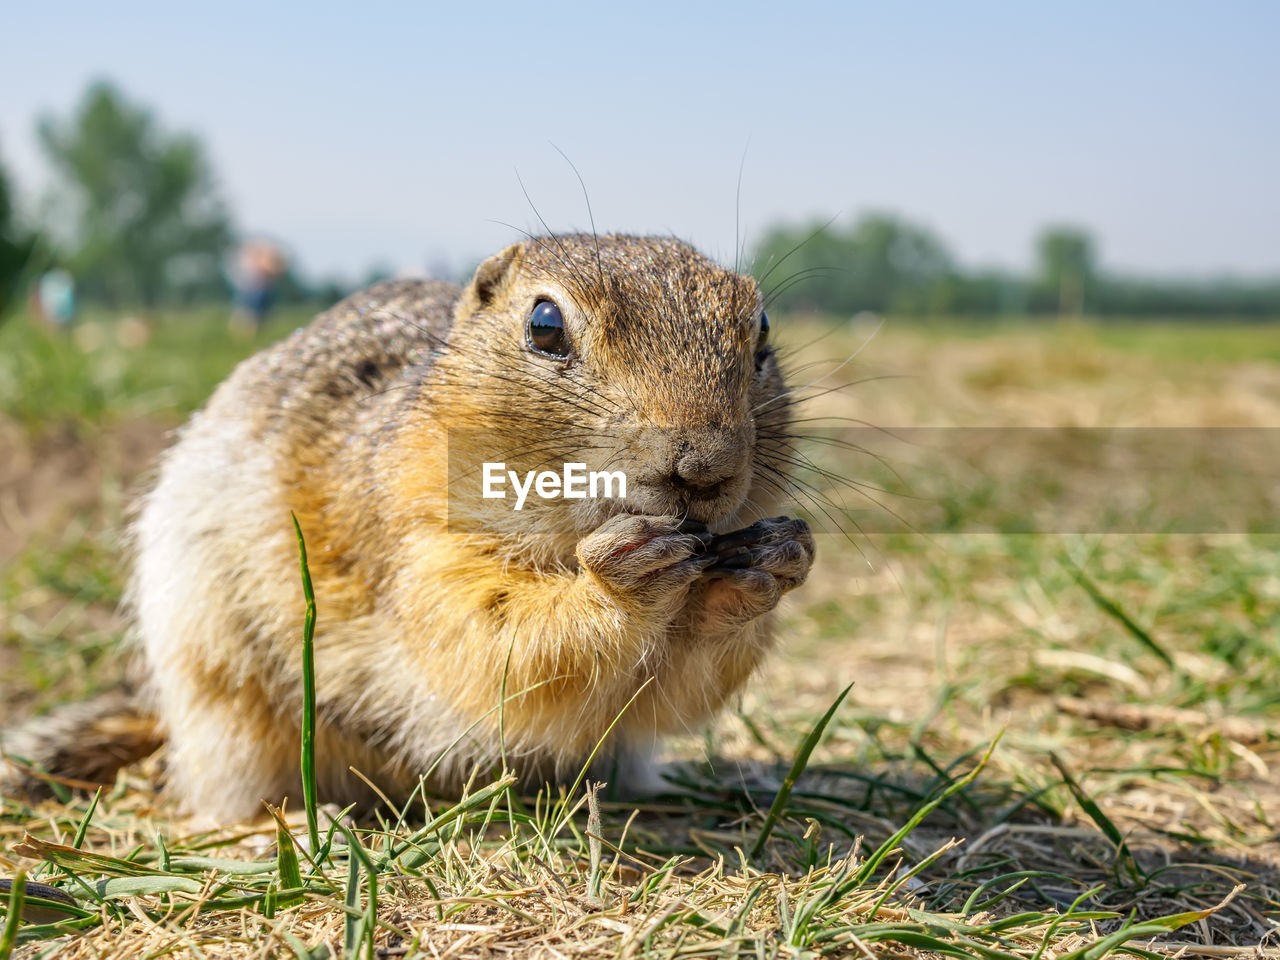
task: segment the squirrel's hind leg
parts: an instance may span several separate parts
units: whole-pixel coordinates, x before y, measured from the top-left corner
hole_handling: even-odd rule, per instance
[[[302,802],[299,766],[300,736],[296,728],[273,717],[263,702],[254,703],[250,697],[219,703],[204,702],[192,709],[192,700],[176,703],[178,691],[171,686],[166,692],[169,709],[164,711],[169,730],[168,781],[183,808],[198,820],[221,825],[252,820],[264,813],[264,800],[278,806],[287,796],[293,806]]]
[[[610,754],[597,758],[588,772],[589,779],[607,784],[604,794],[613,800],[633,801],[680,793],[681,789],[664,777],[668,765],[657,760],[658,744],[651,740],[634,740],[619,744]]]

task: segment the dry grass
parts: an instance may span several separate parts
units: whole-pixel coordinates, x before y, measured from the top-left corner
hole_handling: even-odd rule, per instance
[[[466,799],[418,798],[403,820],[333,830],[329,852],[314,863],[268,820],[240,831],[189,835],[155,788],[159,761],[126,773],[91,813],[83,796],[30,808],[6,800],[0,815],[0,872],[55,884],[80,901],[79,933],[15,926],[17,956],[389,957],[818,956],[1100,957],[1115,949],[1146,955],[1253,956],[1280,948],[1280,794],[1276,679],[1280,669],[1280,537],[1222,533],[1199,536],[888,534],[848,537],[825,534],[812,580],[788,602],[782,652],[716,727],[670,745],[682,794],[637,807],[573,797],[530,796],[483,775]],[[886,376],[814,399],[807,417],[854,417],[885,426],[1280,426],[1280,335],[1266,327],[1217,335],[1193,329],[1134,334],[1079,326],[1036,330],[914,330],[889,327],[823,386]],[[110,604],[118,583],[103,517],[89,510],[71,533],[37,532],[2,574],[5,650],[23,667],[2,693],[46,685],[36,704],[93,687],[112,676]],[[766,816],[806,735],[849,682],[854,689],[838,709],[764,843]],[[802,351],[796,363],[850,354],[864,332],[843,330]],[[815,441],[809,453],[845,475],[857,468],[836,446]],[[813,429],[839,441],[844,423],[828,418]],[[74,683],[65,677],[67,663],[84,665]]]

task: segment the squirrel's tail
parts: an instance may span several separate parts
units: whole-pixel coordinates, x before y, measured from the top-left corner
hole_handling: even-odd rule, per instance
[[[92,789],[99,785],[113,783],[118,770],[153,753],[165,741],[155,718],[149,714],[126,692],[113,692],[86,701],[56,708],[47,714],[33,718],[5,733],[0,741],[0,794],[37,798],[50,794],[52,782],[73,788]]]

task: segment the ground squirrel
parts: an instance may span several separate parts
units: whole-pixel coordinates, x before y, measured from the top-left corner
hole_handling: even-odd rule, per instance
[[[772,613],[782,594],[805,580],[815,551],[805,522],[777,516],[790,481],[789,399],[756,283],[672,239],[573,235],[530,238],[483,262],[465,289],[439,282],[391,281],[354,294],[282,342],[243,362],[169,448],[132,526],[134,573],[127,599],[144,676],[136,722],[168,739],[168,780],[188,811],[222,823],[258,814],[263,800],[299,799],[302,597],[290,510],[305,533],[317,598],[318,754],[323,799],[357,799],[363,786],[347,769],[354,766],[389,793],[408,793],[434,764],[432,787],[445,791],[501,752],[526,782],[575,770],[620,713],[608,753],[632,774],[658,737],[702,723],[744,684],[770,646]],[[524,470],[581,461],[626,475],[626,496],[505,500],[479,493],[481,466],[497,462]],[[62,724],[60,744],[20,730],[7,749],[68,777],[90,768],[101,778],[118,700],[98,712],[85,707]],[[78,728],[89,752],[64,742]]]

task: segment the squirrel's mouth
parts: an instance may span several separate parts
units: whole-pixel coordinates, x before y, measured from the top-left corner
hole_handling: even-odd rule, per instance
[[[749,476],[728,478],[713,485],[697,487],[665,480],[656,482],[639,482],[629,489],[627,499],[618,502],[620,512],[660,516],[682,516],[711,526],[735,516],[743,509],[749,486]]]

